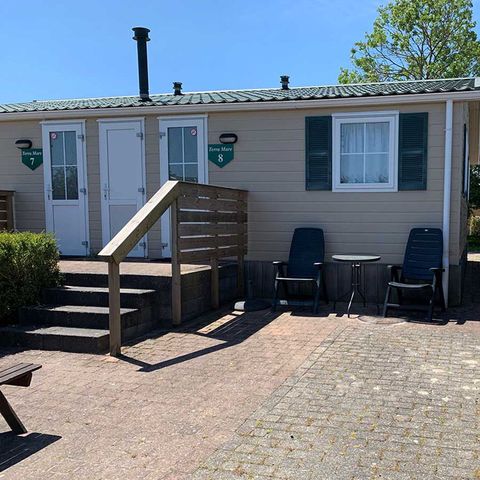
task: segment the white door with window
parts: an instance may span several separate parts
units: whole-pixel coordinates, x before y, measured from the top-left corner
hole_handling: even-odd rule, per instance
[[[105,246],[145,203],[145,166],[144,143],[144,124],[143,119],[127,119],[123,120],[99,120],[100,171],[101,193],[102,234],[103,245]],[[129,253],[128,257],[145,257],[147,254],[145,237]]]
[[[207,138],[207,121],[205,117],[178,118],[159,118],[160,140],[160,167],[161,185],[170,180],[179,180],[198,183],[208,183],[208,175],[206,158]],[[170,214],[168,212],[162,216],[161,225],[163,257],[171,257],[170,221]]]
[[[67,256],[84,256],[89,254],[88,235],[88,203],[86,183],[86,158],[84,144],[84,122],[74,122],[54,123],[44,122],[42,126],[42,136],[44,159],[44,173],[46,224],[46,230],[55,235],[60,253]]]

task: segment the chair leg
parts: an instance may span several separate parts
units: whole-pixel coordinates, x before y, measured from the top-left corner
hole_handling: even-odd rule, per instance
[[[313,312],[315,315],[318,311],[318,307],[320,295],[321,283],[320,277],[318,277],[314,284],[315,286],[315,294],[313,306]]]
[[[324,277],[324,273],[322,271],[321,275],[321,279],[322,291],[325,302],[328,306],[329,302],[329,299],[328,295],[327,288]]]
[[[280,282],[279,281],[275,279],[274,284],[274,296],[272,302],[272,309],[271,307],[272,312],[275,312],[276,310],[277,305],[278,301],[278,294],[279,286]]]
[[[436,291],[436,289],[434,285],[432,288],[432,294],[429,303],[428,314],[428,318],[427,316],[428,321],[432,321],[433,317],[435,303]]]
[[[446,305],[444,293],[443,288],[441,281],[439,285],[438,284],[438,288],[440,299],[442,313],[446,311]]]
[[[384,304],[383,313],[383,317],[386,318],[388,313],[388,305],[390,297],[391,290],[391,286],[389,285],[388,284],[387,289]]]

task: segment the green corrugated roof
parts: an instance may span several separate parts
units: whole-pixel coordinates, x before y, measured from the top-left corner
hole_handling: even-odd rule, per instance
[[[187,92],[178,96],[171,94],[161,94],[151,95],[151,101],[147,102],[140,101],[139,97],[133,96],[94,98],[38,101],[20,103],[0,104],[0,113],[31,112],[73,110],[105,108],[185,105],[203,105],[233,103],[315,100],[338,98],[367,97],[378,96],[455,92],[480,90],[475,84],[475,78],[462,78],[458,79],[445,79],[414,81],[336,85],[305,87],[295,87],[285,90],[279,88],[202,92]]]

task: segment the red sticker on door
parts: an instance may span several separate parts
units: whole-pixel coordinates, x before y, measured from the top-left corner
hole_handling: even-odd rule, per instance
[[[197,134],[197,130],[194,128],[192,128],[190,132],[192,136],[196,136]]]
[[[55,132],[51,132],[50,136],[52,140],[55,140],[57,137],[57,133]]]

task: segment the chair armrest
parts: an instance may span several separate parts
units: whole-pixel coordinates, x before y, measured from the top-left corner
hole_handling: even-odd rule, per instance
[[[390,277],[392,281],[399,281],[399,273],[402,269],[402,266],[400,265],[388,265],[387,268],[388,269],[390,273]]]
[[[323,268],[324,263],[322,262],[314,262],[313,266],[314,264],[314,266],[319,268],[319,269]]]
[[[445,272],[445,269],[441,267],[433,267],[429,269],[434,275],[433,282],[434,287],[437,283],[441,283],[442,279],[442,273]]]
[[[280,261],[274,261],[272,262],[275,270],[275,277],[282,276],[284,276],[284,265],[288,262]]]

